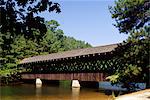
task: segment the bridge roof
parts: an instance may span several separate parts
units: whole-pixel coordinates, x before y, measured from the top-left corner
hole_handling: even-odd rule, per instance
[[[56,53],[49,54],[45,55],[41,55],[27,58],[24,59],[19,63],[22,64],[36,62],[43,61],[47,61],[66,58],[78,57],[92,54],[94,55],[95,54],[99,54],[113,51],[117,46],[119,44],[111,44],[109,45],[99,46],[95,47],[80,49],[78,49],[67,51]]]

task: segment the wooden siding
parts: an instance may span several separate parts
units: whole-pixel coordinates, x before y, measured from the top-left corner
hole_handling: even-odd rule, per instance
[[[21,74],[22,79],[34,79],[38,78],[48,80],[74,80],[77,79],[75,80],[86,81],[104,81],[106,77],[107,76],[102,73],[59,73],[57,74]]]

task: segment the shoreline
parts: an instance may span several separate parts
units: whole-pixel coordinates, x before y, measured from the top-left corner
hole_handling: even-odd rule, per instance
[[[116,97],[115,100],[150,100],[150,89],[146,89],[142,90],[135,92],[130,93]]]
[[[4,83],[0,83],[0,86],[9,86],[21,84],[25,83],[20,81],[18,82],[14,82],[6,84]]]

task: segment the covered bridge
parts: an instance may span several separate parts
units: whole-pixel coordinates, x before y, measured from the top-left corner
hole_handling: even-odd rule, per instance
[[[54,53],[46,55],[42,55],[26,58],[21,61],[19,66],[25,68],[26,70],[26,72],[22,73],[22,78],[25,79],[35,79],[37,78],[49,80],[71,80],[90,81],[104,81],[106,76],[107,76],[108,71],[105,71],[104,67],[108,67],[109,66],[105,65],[106,61],[108,62],[114,55],[114,53],[113,52],[118,45],[119,44],[110,44],[112,45],[108,45],[95,47],[80,49],[79,49],[68,51],[61,52],[57,53]],[[107,65],[111,65],[113,64],[109,64]]]

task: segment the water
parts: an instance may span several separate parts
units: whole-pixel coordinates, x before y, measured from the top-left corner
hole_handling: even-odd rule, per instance
[[[111,100],[111,96],[105,95],[105,93],[99,91],[99,89],[86,88],[82,87],[80,89],[78,88],[73,88],[73,90],[70,86],[62,85],[44,85],[41,87],[37,87],[33,84],[19,84],[21,85],[9,86],[1,86],[0,89],[1,94],[0,97],[1,100]]]

